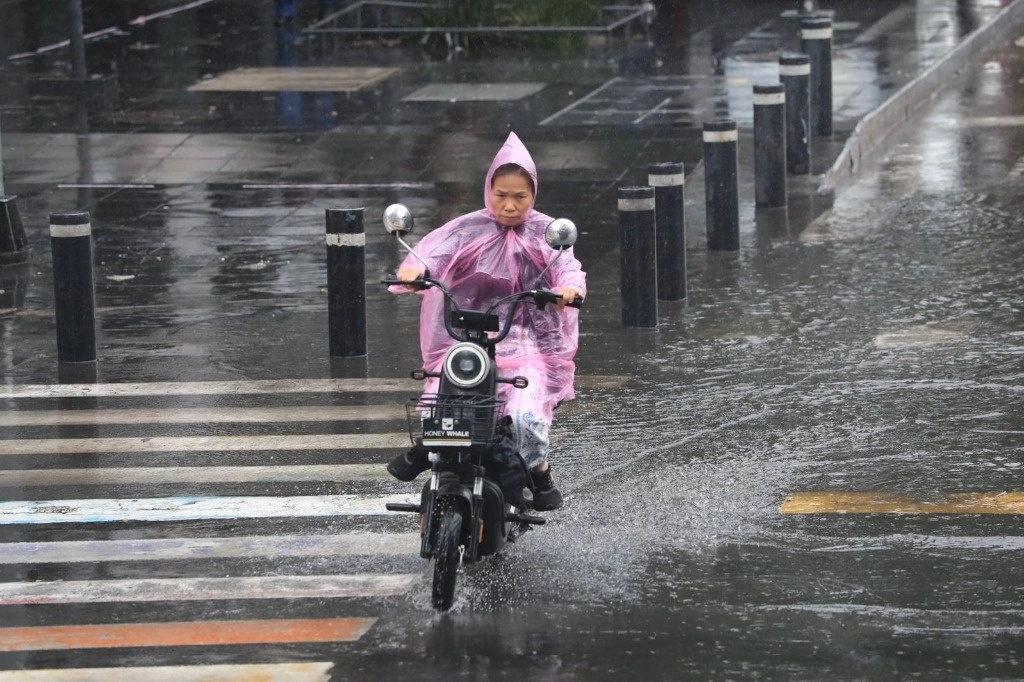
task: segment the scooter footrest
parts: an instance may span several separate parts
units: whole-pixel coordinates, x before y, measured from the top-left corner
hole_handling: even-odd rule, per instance
[[[421,509],[420,505],[408,503],[386,503],[385,506],[388,511],[420,513]]]
[[[508,514],[507,519],[512,522],[522,523],[534,525],[544,525],[547,519],[542,517],[526,513],[520,513],[516,514]]]

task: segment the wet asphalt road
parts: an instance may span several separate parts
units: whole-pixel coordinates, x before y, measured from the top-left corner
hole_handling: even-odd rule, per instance
[[[691,223],[689,301],[662,307],[657,332],[621,330],[615,289],[616,245],[613,215],[588,196],[606,196],[616,177],[546,181],[556,209],[585,225],[578,252],[595,284],[581,327],[580,398],[565,411],[555,433],[559,476],[567,508],[500,558],[465,572],[458,601],[448,616],[433,615],[428,602],[427,567],[416,556],[367,553],[0,564],[3,583],[355,574],[413,575],[399,596],[0,605],[4,626],[345,617],[378,618],[358,642],[60,650],[0,654],[0,668],[47,668],[334,661],[333,679],[1019,679],[1021,630],[1018,560],[1023,549],[1016,514],[779,514],[780,503],[792,492],[872,492],[935,501],[952,493],[1019,491],[1023,241],[1017,188],[1021,173],[1021,49],[1009,46],[978,66],[890,145],[879,167],[836,196],[834,205],[805,229],[763,214],[746,215],[739,255],[707,254]],[[245,191],[235,184],[104,193],[93,214],[95,224],[113,223],[113,234],[97,237],[102,313],[101,380],[118,383],[327,377],[319,218],[338,198],[311,191]],[[373,418],[340,421],[264,420],[250,425],[212,420],[105,424],[91,414],[69,425],[4,424],[4,473],[124,467],[380,464],[393,449],[11,453],[13,440],[382,434],[401,431],[403,420],[388,411],[403,395],[384,388],[369,391],[5,398],[6,414],[139,409],[368,408],[380,412]],[[141,541],[174,538],[401,534],[415,531],[408,518],[286,517],[146,523],[0,525],[2,542]],[[183,495],[388,495],[407,491],[409,486],[374,478],[210,482],[171,477],[125,486],[112,481],[6,486],[3,500],[69,500]],[[43,259],[21,312],[0,318],[6,387],[54,383]],[[415,356],[414,337],[389,333],[414,324],[414,307],[369,288],[372,349],[364,370],[371,377],[401,377]],[[473,201],[476,185],[445,185],[371,197],[376,210],[398,197],[437,217]],[[381,235],[368,205],[368,280],[392,267],[399,254]],[[69,198],[26,181],[23,211],[30,215]],[[172,234],[158,249],[147,246],[146,233]],[[137,275],[134,288],[109,275]],[[14,164],[13,178],[35,171]]]

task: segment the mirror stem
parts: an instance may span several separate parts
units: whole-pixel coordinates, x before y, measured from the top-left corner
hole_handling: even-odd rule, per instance
[[[414,256],[424,267],[424,277],[429,277],[429,266],[423,258],[396,233],[395,235],[400,244]]]
[[[554,265],[564,252],[566,247],[559,247],[556,255],[546,267],[541,272],[537,277],[534,284],[534,289],[537,289],[541,287],[541,280],[548,270]]]

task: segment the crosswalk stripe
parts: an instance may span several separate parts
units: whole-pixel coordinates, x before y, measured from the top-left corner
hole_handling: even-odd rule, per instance
[[[366,515],[388,515],[400,513],[386,511],[385,506],[388,502],[405,503],[418,503],[418,499],[410,495],[394,495],[375,497],[351,495],[326,495],[328,496],[254,497],[183,497],[128,499],[88,499],[0,502],[0,525],[68,523],[99,523],[133,521],[169,521],[249,518],[349,516]]]
[[[410,379],[382,378],[352,378],[348,379],[301,379],[189,382],[102,383],[92,384],[33,384],[0,386],[0,399],[104,397],[211,395],[280,394],[295,393],[381,393],[406,392],[414,395],[422,391],[422,382]],[[617,375],[599,376],[581,376],[574,378],[578,388],[618,388],[628,383],[629,377]]]
[[[866,492],[825,493],[819,492],[789,494],[779,508],[780,514],[863,514],[878,513],[901,514],[1024,514],[1024,492],[985,493],[941,493],[924,496]]]
[[[354,533],[337,535],[282,535],[227,537],[173,538],[4,543],[0,545],[0,565],[30,564],[194,560],[237,558],[268,559],[314,556],[373,556],[418,554],[420,542],[419,533]]]
[[[398,596],[406,593],[418,576],[414,574],[275,576],[200,578],[164,578],[70,581],[44,581],[20,583],[0,583],[0,606],[19,605],[170,601],[335,598]]]
[[[338,618],[334,619],[304,619],[212,621],[88,625],[40,626],[0,628],[0,651],[8,652],[71,649],[133,647],[157,647],[315,642],[349,642],[359,640],[377,621],[373,618]]]
[[[339,482],[392,480],[383,464],[351,464],[347,465],[314,465],[183,467],[157,467],[0,470],[0,487],[107,485],[149,485],[195,483],[199,484],[236,483]]]
[[[301,662],[297,663],[255,664],[225,664],[182,666],[128,666],[116,668],[85,668],[0,671],[0,682],[110,682],[132,680],[145,680],[149,682],[252,682],[256,680],[263,682],[328,682],[334,664],[330,662]]]
[[[377,406],[314,406],[246,408],[224,408],[132,409],[7,411],[0,414],[0,427],[131,424],[233,423],[300,422],[366,421],[405,419],[406,413],[403,405],[381,405]]]
[[[270,450],[281,451],[393,448],[409,447],[411,441],[408,432],[374,434],[322,434],[300,435],[222,436],[93,438],[43,439],[22,439],[0,440],[0,456],[9,455],[84,454],[91,453],[131,453]]]
[[[355,379],[303,379],[181,382],[109,383],[83,384],[40,384],[12,385],[0,387],[0,399],[40,398],[113,397],[207,395],[225,395],[315,393],[404,392],[417,393],[422,390],[422,382],[409,379],[359,378]]]

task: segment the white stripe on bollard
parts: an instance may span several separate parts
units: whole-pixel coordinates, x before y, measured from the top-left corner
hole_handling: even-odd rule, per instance
[[[780,105],[785,104],[785,95],[783,91],[779,93],[755,93],[753,96],[753,105]]]
[[[655,209],[655,202],[654,198],[646,199],[620,198],[618,200],[618,210],[628,212],[647,211],[651,211]]]
[[[366,243],[365,233],[326,233],[326,243],[328,246],[347,247],[364,247]]]
[[[71,225],[50,225],[50,236],[57,238],[64,238],[83,237],[91,235],[91,223]]]
[[[685,183],[685,175],[681,173],[679,174],[669,174],[665,175],[653,174],[648,174],[648,185],[654,187],[662,187],[683,186]]]
[[[807,40],[822,40],[831,39],[833,35],[833,28],[815,28],[813,29],[802,29],[801,38]]]
[[[810,74],[810,62],[802,64],[796,64],[792,65],[784,64],[779,64],[779,76],[804,76]]]
[[[703,141],[710,143],[721,143],[734,142],[738,140],[738,131],[735,129],[732,130],[718,131],[703,130]]]

